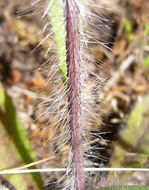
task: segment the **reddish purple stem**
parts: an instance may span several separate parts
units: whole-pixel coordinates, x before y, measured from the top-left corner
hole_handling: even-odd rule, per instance
[[[81,75],[80,66],[80,32],[79,27],[80,29],[79,14],[79,8],[77,0],[64,0],[65,4],[66,24],[66,39],[67,61],[67,68],[68,86],[69,90],[68,95],[69,106],[70,120],[71,133],[72,155],[73,155],[72,160],[72,165],[74,172],[74,189],[77,190],[84,190],[84,181],[83,166],[84,168],[83,159],[83,152],[82,135],[82,131],[81,110],[81,94],[80,73]]]

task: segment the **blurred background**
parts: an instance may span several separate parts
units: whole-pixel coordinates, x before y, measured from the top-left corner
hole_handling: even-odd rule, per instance
[[[104,148],[98,154],[103,155],[104,159],[98,162],[106,167],[127,168],[149,168],[149,12],[149,0],[112,0],[104,4],[105,7],[100,14],[96,8],[95,13],[104,15],[105,19],[99,32],[96,27],[91,30],[99,35],[99,39],[106,43],[107,48],[97,45],[89,45],[88,52],[94,56],[94,62],[91,67],[98,73],[102,75],[106,80],[104,84],[100,87],[100,91],[96,93],[97,97],[96,100],[101,107],[103,111],[100,117],[101,126],[95,124],[94,128],[98,131],[102,132],[102,138],[106,140],[106,145],[98,141],[97,146]],[[41,109],[36,109],[39,96],[47,96],[52,87],[48,86],[48,90],[42,90],[49,76],[37,69],[52,56],[52,52],[46,55],[47,48],[52,41],[50,38],[39,46],[45,35],[40,31],[44,24],[41,21],[41,14],[39,10],[35,11],[29,5],[30,1],[8,0],[1,0],[0,3],[0,132],[0,170],[10,169],[48,158],[48,160],[31,167],[34,168],[44,168],[56,166],[61,162],[63,167],[63,161],[66,156],[66,151],[54,158],[54,151],[56,144],[49,141],[50,137],[54,135],[52,131],[44,127],[49,117],[48,115],[38,117],[44,111],[44,107]],[[58,180],[63,173],[49,173],[51,174],[9,175],[5,175],[0,178],[1,183],[0,190],[2,185],[9,186],[10,190],[14,189],[10,184],[14,185],[16,189],[25,189],[29,190],[40,189],[52,189],[50,183]],[[98,184],[103,186],[124,184],[131,185],[149,185],[149,173],[141,172],[120,172],[115,175],[112,172],[105,175],[105,182],[100,179]],[[99,4],[99,0],[95,0],[95,4]],[[48,184],[44,188],[43,185]]]

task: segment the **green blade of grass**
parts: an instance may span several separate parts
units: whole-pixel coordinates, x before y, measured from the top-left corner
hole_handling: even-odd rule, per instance
[[[25,131],[24,127],[21,125],[17,117],[16,112],[11,99],[5,92],[1,85],[0,86],[0,132],[1,130],[0,137],[0,170],[10,169],[15,167],[33,162],[35,159],[35,153],[31,147],[27,137]],[[42,184],[41,178],[39,174],[28,174],[30,175],[25,175],[25,177],[21,175],[6,175],[5,177],[15,186],[17,190],[24,189],[29,185],[33,186],[36,190],[40,190],[43,189]]]

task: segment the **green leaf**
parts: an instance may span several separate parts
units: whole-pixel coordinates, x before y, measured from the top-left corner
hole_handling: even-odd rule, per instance
[[[123,132],[122,131],[121,137],[115,148],[112,160],[112,164],[111,167],[114,168],[141,168],[146,161],[147,161],[149,153],[149,126],[148,128],[149,120],[149,95],[148,95],[141,101],[137,103],[130,115],[130,117],[128,120],[127,125]],[[121,185],[124,182],[129,178],[132,173],[133,172],[120,172],[120,175],[119,180]],[[110,172],[108,178],[108,184],[113,178],[113,174],[114,173]]]
[[[146,57],[143,64],[146,68],[147,67],[149,66],[149,55],[147,56]]]
[[[125,32],[130,33],[132,29],[132,26],[130,22],[126,17],[124,21],[124,26]]]
[[[59,65],[61,74],[62,74],[62,78],[63,82],[67,81],[67,73],[66,56],[66,40],[65,31],[64,14],[64,10],[63,5],[60,1],[56,0],[54,0],[49,7],[49,14],[55,37],[55,39],[57,47],[57,52]]]
[[[35,153],[31,147],[26,135],[24,127],[21,125],[17,117],[16,112],[11,99],[5,92],[1,85],[0,86],[0,138],[0,170],[10,169],[16,167],[33,162],[35,159]],[[19,175],[13,174],[15,175],[5,175],[5,178],[11,182],[16,188],[17,190],[24,189],[29,185],[33,186],[36,190],[40,190],[44,188],[42,188],[42,183],[41,178],[39,174],[33,174],[25,175],[25,178],[23,175]]]
[[[147,36],[149,35],[149,23],[147,23],[145,24],[144,35]]]
[[[128,152],[134,151],[132,152],[148,155],[149,153],[149,130],[148,126],[149,114],[149,95],[142,100],[144,101],[138,102],[138,103],[135,107],[130,116],[129,120],[128,120],[126,128],[123,133],[121,139],[121,146],[126,149],[130,151]],[[142,166],[141,162],[137,164],[136,167],[140,167]],[[143,160],[145,161],[144,158]],[[139,143],[140,142],[142,143]]]
[[[131,41],[131,36],[132,26],[130,22],[126,17],[124,21],[124,25],[125,35],[126,37],[129,42]]]

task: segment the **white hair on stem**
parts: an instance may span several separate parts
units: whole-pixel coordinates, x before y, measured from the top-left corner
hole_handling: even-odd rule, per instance
[[[73,40],[67,47],[66,42],[69,35],[68,31],[66,29],[67,23],[71,18],[67,19],[66,0],[36,0],[32,2],[32,6],[36,6],[35,10],[38,12],[42,9],[42,19],[44,20],[45,24],[42,30],[44,37],[37,47],[33,50],[37,49],[50,39],[54,40],[47,48],[46,56],[48,57],[48,60],[40,66],[39,70],[46,78],[46,83],[42,90],[45,94],[40,99],[41,101],[36,108],[41,111],[36,119],[36,121],[40,118],[47,117],[46,121],[40,126],[43,131],[41,138],[46,137],[48,143],[52,148],[56,155],[65,154],[66,156],[66,162],[62,161],[64,168],[68,168],[65,177],[72,173],[66,181],[64,189],[75,189],[74,171],[72,169],[73,163],[74,149],[71,153],[72,139],[72,131],[70,122],[71,116],[69,106],[72,99],[68,97],[69,92],[73,85],[69,81],[68,73],[65,70],[69,48],[73,48]],[[80,64],[79,73],[80,71],[80,76],[79,80],[81,92],[80,96],[81,114],[81,135],[83,147],[82,153],[84,161],[83,166],[84,169],[90,166],[102,166],[102,160],[106,160],[107,158],[101,155],[100,151],[104,147],[96,147],[93,143],[96,138],[96,143],[102,142],[106,147],[106,142],[100,135],[100,123],[101,125],[100,117],[103,111],[99,104],[100,100],[96,101],[96,92],[100,91],[100,87],[104,84],[107,79],[100,75],[95,71],[94,67],[98,70],[100,66],[94,63],[94,58],[88,51],[88,45],[101,45],[105,48],[108,48],[104,40],[99,39],[104,37],[99,35],[100,27],[104,25],[109,19],[101,15],[103,14],[99,12],[105,9],[104,5],[108,0],[104,1],[94,0],[69,0],[68,2],[70,11],[72,18],[76,14],[77,8],[79,9],[79,24],[77,19],[73,20],[74,27],[78,25],[80,38],[77,43],[80,43],[79,54]],[[77,63],[77,52],[75,56],[70,57],[70,63],[74,59]],[[85,180],[85,188],[89,183],[85,172],[84,182]],[[76,51],[77,47],[73,49]],[[91,177],[93,171],[91,171]],[[78,190],[83,190],[75,188]]]

